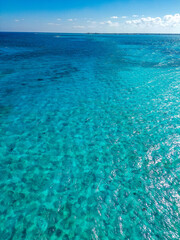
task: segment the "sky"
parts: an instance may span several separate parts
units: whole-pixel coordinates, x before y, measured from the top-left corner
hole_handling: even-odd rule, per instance
[[[89,32],[106,33],[180,33],[180,0],[28,0],[0,0],[0,31],[29,32],[53,32],[76,33],[85,33]]]

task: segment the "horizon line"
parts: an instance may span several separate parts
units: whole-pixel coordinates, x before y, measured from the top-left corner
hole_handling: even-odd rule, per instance
[[[5,30],[1,31],[0,29],[0,33],[44,33],[65,34],[98,34],[96,35],[100,34],[117,35],[180,35],[180,33],[139,33],[141,32],[137,33],[113,33],[103,32],[105,33],[101,32],[83,32],[85,33],[77,32],[78,33],[72,32],[55,32],[41,31],[43,32],[37,31],[25,31],[27,32],[21,31],[7,31]]]

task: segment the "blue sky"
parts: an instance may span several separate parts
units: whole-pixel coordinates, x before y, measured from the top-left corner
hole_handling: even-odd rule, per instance
[[[152,33],[180,33],[180,0],[121,0],[117,1],[101,0],[32,0],[28,1],[18,0],[0,0],[0,31],[19,31],[42,32],[88,32],[131,33]]]

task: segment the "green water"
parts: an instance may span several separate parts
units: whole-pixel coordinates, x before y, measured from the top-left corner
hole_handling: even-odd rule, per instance
[[[46,240],[50,239],[103,240],[132,239],[167,240],[180,238],[179,216],[180,212],[180,190],[179,186],[180,166],[180,35],[137,35],[133,36],[66,34],[0,33],[0,60],[1,64],[0,75],[0,183],[1,190],[0,207],[0,240]]]

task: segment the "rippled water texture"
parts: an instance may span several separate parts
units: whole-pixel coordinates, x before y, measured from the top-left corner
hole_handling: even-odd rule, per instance
[[[180,239],[180,187],[179,183],[180,171],[180,104],[180,35],[137,35],[133,36],[117,35],[92,35],[13,33],[0,33],[0,59],[1,63],[0,78],[0,201],[0,240],[34,240],[63,239],[87,240],[147,239],[152,240]]]

